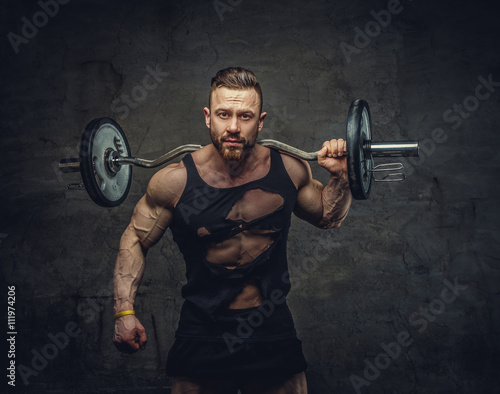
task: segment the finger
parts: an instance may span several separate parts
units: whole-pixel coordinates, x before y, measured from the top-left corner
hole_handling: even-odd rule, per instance
[[[137,333],[133,333],[135,334],[130,333],[131,335],[122,336],[119,340],[119,346],[118,344],[120,350],[127,353],[133,353],[139,350],[138,335]]]
[[[331,157],[336,158],[337,156],[338,151],[337,146],[337,140],[335,139],[331,139],[333,140],[328,141],[329,148],[328,157]]]
[[[346,148],[346,141],[340,138],[340,139],[337,140],[337,152],[338,156],[342,156],[345,154]]]
[[[321,150],[318,153],[318,157],[321,153],[321,158],[324,159],[327,157],[331,157],[331,154],[330,141],[325,141],[322,146]]]
[[[138,344],[141,350],[144,350],[147,342],[147,337],[144,329],[138,332]]]
[[[327,152],[328,154],[328,147],[326,146],[327,142],[324,142],[322,147],[317,153],[318,159],[322,159],[326,158]]]
[[[123,351],[127,353],[134,353],[139,350],[139,343],[137,342],[135,337],[133,338],[128,340],[123,343]]]
[[[345,155],[346,147],[346,142],[344,139],[340,138],[341,139],[335,139],[331,140],[332,148],[332,156],[335,157],[340,157]]]

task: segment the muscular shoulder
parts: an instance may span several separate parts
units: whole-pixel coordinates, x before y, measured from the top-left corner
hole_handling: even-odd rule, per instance
[[[148,184],[147,194],[156,205],[169,208],[174,208],[183,192],[187,181],[187,173],[183,162],[178,162],[180,163],[171,164],[155,173]]]
[[[309,165],[306,161],[281,153],[281,155],[285,168],[298,190],[299,189],[309,183],[312,178],[311,170]]]

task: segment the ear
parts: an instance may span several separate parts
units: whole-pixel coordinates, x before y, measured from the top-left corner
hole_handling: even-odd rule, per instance
[[[258,131],[260,132],[262,130],[264,122],[264,118],[265,118],[267,114],[268,113],[265,112],[261,113],[261,114],[259,118],[259,122]]]
[[[205,121],[206,125],[210,130],[210,109],[206,107],[205,107],[203,111],[204,111]]]

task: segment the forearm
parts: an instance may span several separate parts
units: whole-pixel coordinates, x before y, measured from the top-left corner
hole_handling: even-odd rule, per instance
[[[138,287],[142,278],[145,266],[145,256],[147,250],[143,248],[137,236],[135,235],[134,230],[129,227],[122,236],[120,243],[120,247],[116,262],[114,274],[114,313],[126,310],[134,310],[133,306]]]
[[[339,227],[347,215],[352,201],[352,196],[349,187],[347,172],[344,172],[339,176],[333,173],[330,177],[329,183],[323,188],[321,195],[323,209],[322,218],[318,226],[326,229]]]

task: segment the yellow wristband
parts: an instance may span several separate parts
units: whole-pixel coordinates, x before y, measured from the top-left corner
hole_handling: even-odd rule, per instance
[[[114,319],[117,319],[123,316],[128,315],[135,315],[135,311],[133,310],[124,310],[126,311],[119,312],[114,315]]]

